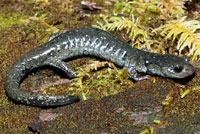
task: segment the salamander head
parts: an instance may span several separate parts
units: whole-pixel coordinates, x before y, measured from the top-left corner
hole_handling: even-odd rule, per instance
[[[191,75],[195,72],[195,68],[190,64],[188,58],[184,56],[183,57],[179,57],[174,55],[155,55],[153,59],[149,61],[149,65],[147,65],[147,69],[150,74],[154,74],[164,76],[162,77],[175,78],[183,78],[187,77]]]

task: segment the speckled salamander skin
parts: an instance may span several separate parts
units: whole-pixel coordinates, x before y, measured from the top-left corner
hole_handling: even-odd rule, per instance
[[[77,29],[67,32],[57,34],[50,37],[49,41],[43,45],[37,48],[32,50],[23,56],[15,62],[8,72],[6,78],[5,87],[7,96],[13,101],[27,105],[36,106],[57,106],[66,105],[80,100],[77,96],[67,95],[51,95],[37,94],[20,90],[19,86],[24,76],[33,69],[36,68],[47,65],[53,66],[63,70],[70,76],[72,77],[76,76],[73,69],[63,61],[73,57],[89,55],[105,59],[110,61],[122,67],[127,68],[131,78],[137,80],[141,80],[147,77],[139,77],[137,72],[140,72],[172,78],[183,78],[189,76],[193,74],[195,70],[193,66],[189,62],[188,64],[187,58],[179,57],[172,55],[162,55],[151,53],[134,48],[105,31],[99,29],[93,28],[80,28],[82,29]]]

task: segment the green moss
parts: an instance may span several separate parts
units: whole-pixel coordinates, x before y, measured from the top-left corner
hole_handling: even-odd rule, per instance
[[[21,16],[21,15],[18,14],[20,13],[12,13],[11,15],[7,16],[6,17],[4,13],[1,13],[0,16],[0,31],[3,27],[5,30],[5,28],[13,26],[15,24],[20,20]]]

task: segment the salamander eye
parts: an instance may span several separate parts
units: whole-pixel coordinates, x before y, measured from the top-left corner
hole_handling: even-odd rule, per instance
[[[178,73],[182,72],[183,68],[184,67],[180,66],[176,65],[178,66],[174,67],[174,71],[177,73]]]

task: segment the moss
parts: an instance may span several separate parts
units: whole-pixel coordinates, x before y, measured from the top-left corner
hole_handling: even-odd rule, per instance
[[[10,16],[5,16],[5,14],[0,14],[0,28],[4,28],[11,27],[14,23],[15,25],[17,20],[18,22],[20,18],[20,15],[16,13],[14,13]]]

